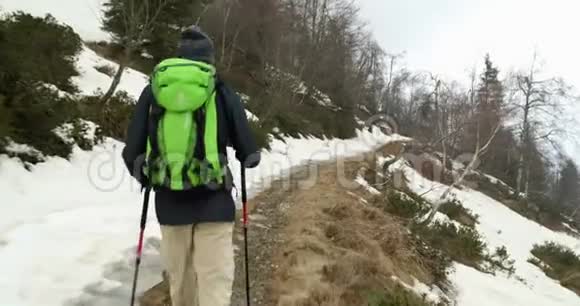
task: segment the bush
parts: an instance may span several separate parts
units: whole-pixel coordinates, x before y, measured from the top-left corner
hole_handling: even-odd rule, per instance
[[[57,129],[57,134],[62,137],[65,141],[71,145],[77,144],[81,149],[86,151],[91,150],[94,146],[103,141],[103,136],[101,131],[99,127],[90,122],[80,119],[75,119],[70,122],[65,124],[64,124]]]
[[[70,78],[77,75],[75,57],[82,48],[82,40],[70,27],[58,23],[52,16],[36,17],[20,12],[0,17],[0,138],[8,137],[18,143],[28,144],[46,155],[54,155],[68,158],[71,152],[71,145],[53,133],[54,129],[73,118],[76,113],[76,105],[63,91],[70,93],[76,92],[76,88]],[[26,157],[22,158],[28,162],[36,162]]]
[[[430,272],[433,277],[434,284],[443,290],[449,287],[449,282],[448,277],[450,269],[453,263],[453,260],[441,250],[432,247],[424,241],[418,239],[414,239],[414,244],[418,253],[419,253],[423,262],[425,266]]]
[[[473,228],[478,222],[478,216],[474,215],[471,210],[464,207],[461,202],[456,199],[452,199],[442,204],[439,208],[439,212],[440,212],[446,215],[451,219],[456,221],[466,226]]]
[[[534,245],[531,253],[545,263],[548,264],[553,272],[557,274],[561,274],[566,272],[571,269],[576,268],[580,269],[580,259],[578,255],[571,249],[565,246],[558,244],[554,242],[548,242],[542,245]]]
[[[9,77],[16,81],[33,82],[37,81],[43,83],[52,84],[63,91],[74,92],[76,88],[71,80],[72,76],[78,76],[75,64],[75,56],[82,50],[82,40],[70,27],[59,23],[50,14],[43,18],[34,16],[21,12],[17,12],[0,19],[0,70],[5,70],[5,77]],[[0,92],[16,94],[9,84],[0,81]]]
[[[49,88],[34,86],[34,84],[28,84],[21,87],[21,93],[13,97],[8,102],[12,119],[11,130],[8,136],[16,142],[30,145],[46,155],[68,158],[72,151],[72,146],[56,135],[53,130],[65,122],[72,120],[76,113],[76,103],[65,97],[61,97],[57,91]]]
[[[454,260],[467,265],[478,268],[485,258],[484,252],[487,245],[483,241],[481,236],[475,229],[466,227],[458,227],[453,223],[445,223],[437,221],[430,225],[415,224],[411,230],[418,235],[430,246],[443,252]]]
[[[536,258],[530,258],[529,262],[539,267],[545,272],[547,276],[560,281],[561,285],[575,292],[580,295],[580,258],[572,249],[554,242],[547,242],[541,245],[534,245],[534,246],[531,252]]]
[[[105,104],[101,103],[102,93],[99,92],[92,96],[87,96],[79,101],[80,112],[80,116],[99,125],[101,134],[122,141],[124,141],[126,137],[126,130],[130,120],[133,110],[135,104],[135,100],[129,96],[127,92],[123,91],[119,91]]]
[[[387,201],[383,205],[384,210],[389,213],[393,214],[406,219],[412,219],[429,211],[429,206],[424,199],[417,196],[415,197],[415,193],[409,192],[405,193],[400,191],[395,190],[391,190],[387,195]]]
[[[510,275],[513,275],[515,273],[515,269],[514,265],[516,260],[511,259],[506,247],[502,246],[497,248],[493,254],[486,256],[486,261],[490,263],[491,267],[491,273],[495,270],[501,270],[506,272]]]

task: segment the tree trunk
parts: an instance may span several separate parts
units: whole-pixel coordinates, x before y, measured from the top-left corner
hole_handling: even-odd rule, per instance
[[[517,184],[517,190],[516,188],[517,193],[516,195],[519,199],[522,189],[523,177],[524,161],[523,152],[521,152],[518,164]]]
[[[525,180],[524,195],[527,197],[529,193],[529,186],[530,178],[529,180],[530,172],[529,166],[527,166],[526,171]]]
[[[523,190],[525,185],[527,185],[527,179],[524,175],[524,169],[527,168],[527,159],[525,156],[529,147],[528,148],[529,136],[529,114],[530,108],[531,90],[528,84],[528,89],[525,94],[526,98],[524,110],[523,127],[521,138],[521,142],[522,148],[521,147],[520,157],[518,165],[517,188],[517,197],[519,198]]]
[[[130,59],[130,56],[131,52],[130,48],[127,48],[124,53],[124,54],[119,63],[119,65],[107,92],[104,95],[101,100],[102,103],[105,104],[109,101],[115,92],[122,78],[122,76],[127,66]]]

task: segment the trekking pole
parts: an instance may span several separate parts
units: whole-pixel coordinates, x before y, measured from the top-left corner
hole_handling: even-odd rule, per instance
[[[138,244],[136,254],[135,269],[133,282],[132,287],[131,301],[130,306],[134,306],[135,296],[140,264],[141,260],[143,246],[144,232],[146,225],[149,200],[151,191],[151,187],[147,187],[145,192],[140,224],[140,231]]]
[[[249,268],[248,251],[248,216],[247,199],[246,182],[246,178],[245,165],[241,162],[241,179],[242,193],[243,215],[243,220],[244,242],[245,269],[246,294],[247,306],[250,306],[251,302],[250,301],[250,290],[249,273],[248,266]]]

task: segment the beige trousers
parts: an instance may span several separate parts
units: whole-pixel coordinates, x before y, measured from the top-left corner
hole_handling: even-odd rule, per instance
[[[161,226],[162,239],[161,252],[168,275],[170,284],[170,293],[172,301],[172,306],[229,306],[234,275],[233,223],[201,223],[201,224],[181,226]]]

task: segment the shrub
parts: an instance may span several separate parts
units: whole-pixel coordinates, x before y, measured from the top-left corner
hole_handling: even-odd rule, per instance
[[[541,268],[546,274],[548,276],[554,279],[559,280],[561,285],[572,290],[580,295],[580,258],[572,249],[554,242],[547,242],[541,245],[534,245],[534,246],[531,252],[536,258],[530,258],[529,262]]]
[[[466,226],[473,228],[478,221],[478,216],[474,215],[471,210],[464,207],[461,202],[456,199],[452,199],[442,204],[439,208],[439,212],[440,212],[446,215],[451,219],[456,221]]]
[[[52,16],[36,17],[20,12],[0,17],[0,138],[9,137],[16,142],[30,145],[46,155],[54,155],[68,158],[71,152],[71,145],[53,133],[54,129],[73,118],[76,111],[76,104],[61,91],[73,93],[77,90],[70,77],[78,75],[75,63],[75,57],[82,48],[82,40],[70,27],[58,23]],[[22,154],[23,161],[36,162]]]
[[[542,245],[534,245],[534,246],[531,252],[532,254],[550,266],[554,273],[558,274],[562,274],[571,269],[576,268],[580,269],[580,259],[578,255],[571,249],[565,246],[558,244],[554,242],[548,242]]]
[[[38,81],[43,83],[52,84],[64,91],[73,92],[77,89],[72,82],[70,77],[78,75],[75,64],[75,56],[82,50],[82,40],[71,27],[58,23],[55,18],[50,15],[43,17],[35,17],[22,12],[16,12],[0,20],[0,58],[2,62],[0,68],[15,79],[27,82]],[[0,92],[15,93],[7,84],[0,84]]]
[[[80,116],[95,123],[100,127],[102,135],[114,138],[121,141],[125,140],[127,126],[128,126],[135,103],[134,99],[129,96],[127,92],[123,91],[118,91],[105,105],[101,101],[102,93],[99,92],[92,96],[86,96],[79,102],[80,106]]]
[[[72,150],[72,146],[56,135],[53,130],[63,123],[71,120],[76,113],[76,103],[65,97],[61,97],[57,91],[46,87],[39,87],[32,84],[22,86],[20,94],[12,97],[8,102],[10,106],[10,115],[12,119],[10,136],[15,142],[20,143],[28,144],[37,149],[46,155],[68,158]]]
[[[495,270],[501,270],[506,272],[510,275],[513,275],[515,273],[515,269],[514,265],[516,260],[511,259],[506,247],[502,246],[497,248],[493,254],[487,255],[486,261],[490,263],[491,267],[491,273]]]
[[[101,131],[99,127],[93,125],[93,123],[80,119],[75,119],[70,122],[65,124],[64,124],[57,129],[57,133],[68,143],[72,145],[74,144],[78,145],[81,149],[86,151],[91,150],[94,146],[103,141],[103,136]]]
[[[414,233],[420,236],[429,245],[434,248],[442,250],[446,255],[459,262],[470,266],[479,268],[479,266],[485,258],[484,252],[487,245],[483,241],[481,236],[475,229],[462,226],[458,227],[453,223],[445,223],[437,221],[430,225],[415,224],[412,229]]]
[[[450,284],[448,279],[449,271],[453,263],[452,259],[441,250],[432,247],[425,242],[419,239],[415,239],[414,243],[417,251],[421,257],[425,266],[430,272],[433,277],[434,284],[443,289],[448,288]]]
[[[387,198],[385,202],[383,207],[386,212],[393,214],[406,219],[412,219],[429,211],[429,207],[425,200],[417,196],[411,192],[406,193],[396,190],[392,190],[387,194]]]

